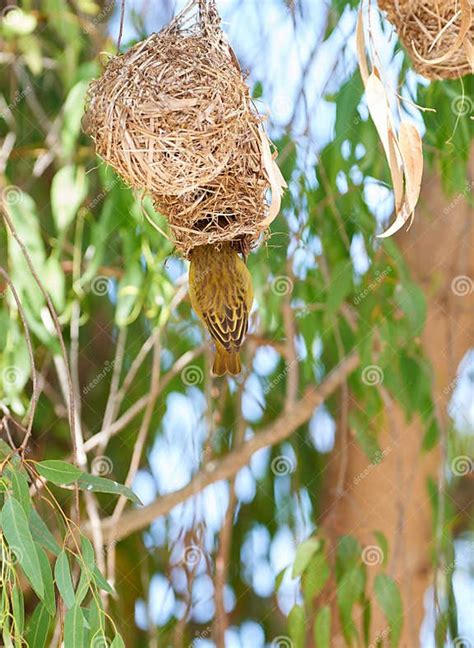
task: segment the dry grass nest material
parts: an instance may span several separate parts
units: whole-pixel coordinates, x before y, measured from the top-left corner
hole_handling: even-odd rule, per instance
[[[380,9],[386,10],[389,20],[393,23],[402,42],[409,53],[415,69],[424,76],[430,79],[446,79],[462,77],[473,72],[474,58],[474,49],[472,44],[474,37],[473,0],[379,0]]]
[[[185,12],[173,20],[168,27],[134,46],[125,54],[111,58],[100,78],[92,82],[88,92],[84,128],[95,141],[97,153],[114,168],[131,187],[144,190],[152,196],[155,205],[168,219],[176,246],[186,256],[194,246],[228,240],[242,241],[248,248],[268,225],[268,194],[271,184],[272,169],[268,168],[269,143],[261,128],[261,120],[253,105],[245,80],[219,26],[217,14],[200,12],[191,16]]]

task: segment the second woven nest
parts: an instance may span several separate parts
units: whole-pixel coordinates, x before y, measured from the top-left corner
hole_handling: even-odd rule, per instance
[[[248,249],[268,225],[268,196],[274,171],[269,142],[264,133],[244,78],[219,26],[219,18],[212,8],[203,9],[196,15],[181,14],[163,30],[131,48],[126,54],[112,58],[101,77],[90,85],[83,127],[95,141],[97,153],[112,166],[131,187],[144,190],[152,197],[157,209],[167,217],[177,249],[186,256],[194,246],[228,240],[235,241]]]
[[[409,53],[416,71],[430,79],[443,79],[458,78],[473,72],[474,49],[472,43],[474,35],[474,22],[472,18],[472,0],[378,0],[380,8],[386,11],[389,19],[395,27],[401,41]]]

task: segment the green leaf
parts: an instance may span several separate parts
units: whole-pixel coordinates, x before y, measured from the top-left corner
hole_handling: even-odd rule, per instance
[[[12,590],[12,600],[13,614],[15,625],[16,633],[21,635],[23,633],[24,625],[24,617],[25,613],[24,608],[24,600],[23,593],[21,587],[20,588],[16,582],[15,583]]]
[[[15,6],[10,5],[10,10],[11,11],[4,11],[9,8],[7,5],[3,10],[4,12],[0,25],[2,34],[6,36],[21,36],[29,34],[33,32],[37,25],[37,20],[33,13],[26,12]]]
[[[85,648],[85,643],[84,639],[85,631],[85,620],[83,612],[78,603],[76,604],[66,612],[64,624],[64,644],[69,648]]]
[[[64,233],[75,217],[78,210],[87,194],[87,181],[84,168],[68,165],[63,167],[57,172],[52,181],[51,188],[51,206],[54,219],[58,233]]]
[[[50,256],[45,263],[42,279],[45,286],[52,299],[53,303],[59,314],[63,312],[65,305],[65,275],[63,269],[56,256]]]
[[[125,326],[131,324],[138,316],[141,310],[142,298],[140,293],[144,278],[143,270],[139,262],[137,261],[129,264],[125,274],[118,284],[117,295],[117,304],[115,312],[115,321],[118,326]]]
[[[423,329],[426,317],[426,300],[422,290],[416,283],[409,281],[405,281],[397,290],[395,294],[398,305],[406,315],[411,326],[413,335],[419,335]]]
[[[33,536],[38,543],[51,552],[55,556],[59,555],[61,550],[56,540],[45,523],[36,510],[37,509],[32,508],[29,515],[29,526]]]
[[[69,92],[63,107],[64,120],[61,134],[62,144],[62,148],[65,155],[69,155],[72,153],[81,129],[81,120],[84,113],[84,100],[88,85],[88,80],[81,80],[71,88]]]
[[[2,643],[3,648],[14,648],[12,641],[11,621],[8,616],[2,624],[2,631],[3,645]]]
[[[365,645],[370,645],[370,630],[372,609],[371,608],[371,602],[369,598],[365,598],[363,602],[363,609],[362,622],[363,634]]]
[[[27,640],[29,648],[45,648],[48,636],[52,618],[49,614],[43,602],[41,602],[35,609],[30,619],[27,635]]]
[[[17,465],[19,462],[18,458],[19,457],[14,454],[12,456],[12,449],[4,440],[0,438],[0,461],[5,461],[6,457],[11,455],[10,460],[11,461],[15,462]]]
[[[95,564],[95,554],[93,546],[90,540],[85,536],[81,534],[81,544],[82,558],[84,562],[90,574]]]
[[[60,594],[67,608],[69,609],[73,607],[75,603],[75,595],[72,578],[70,570],[69,562],[66,551],[62,550],[57,559],[55,565],[54,572],[56,584]]]
[[[396,648],[399,643],[401,635],[403,623],[403,608],[400,593],[397,585],[393,579],[389,576],[384,574],[378,574],[375,579],[374,588],[376,599],[383,611],[387,619],[391,631],[390,636],[390,644],[392,648]]]
[[[108,645],[104,640],[104,634],[101,628],[105,627],[105,615],[100,607],[100,603],[94,599],[92,599],[90,605],[86,608],[83,611],[88,627],[89,642],[91,646],[95,646],[102,639],[104,646]]]
[[[35,203],[29,195],[21,191],[16,187],[11,187],[12,199],[8,204],[8,211],[14,227],[20,239],[26,248],[37,273],[41,276],[46,256],[45,249],[41,234],[40,220]],[[20,295],[26,302],[27,306],[39,322],[40,314],[45,301],[43,296],[35,281],[31,278],[31,271],[20,247],[12,235],[9,235],[9,256],[12,269],[12,281]]]
[[[82,473],[81,477],[77,480],[78,487],[82,490],[120,495],[124,496],[135,503],[141,504],[141,502],[134,492],[129,488],[112,480],[86,473]]]
[[[74,465],[61,460],[46,460],[35,464],[35,466],[39,474],[49,481],[58,485],[68,485],[77,481],[84,473]]]
[[[275,592],[277,592],[280,588],[285,575],[287,571],[288,567],[285,567],[280,571],[276,577],[275,582]]]
[[[110,646],[110,648],[125,648],[125,644],[122,638],[118,633],[114,638]]]
[[[336,573],[338,580],[342,575],[343,573],[356,566],[360,563],[362,551],[361,545],[359,543],[353,536],[346,535],[339,538],[337,547],[336,566]]]
[[[380,531],[377,530],[373,532],[377,540],[377,542],[382,551],[383,556],[382,565],[386,566],[388,562],[389,552],[389,548],[388,541],[385,535]]]
[[[301,606],[295,605],[291,610],[288,617],[288,629],[290,637],[293,643],[293,648],[304,648],[305,640],[305,615],[304,610]]]
[[[311,538],[301,543],[297,548],[292,573],[292,577],[294,578],[303,574],[311,559],[314,553],[321,548],[321,543],[319,539],[315,538]]]
[[[81,574],[78,585],[77,584],[75,595],[75,599],[76,605],[80,605],[84,599],[90,587],[90,577],[87,571],[82,563],[79,563],[81,568]]]
[[[20,467],[16,468],[18,469],[6,471],[8,476],[11,481],[13,496],[19,501],[26,515],[28,515],[32,505],[29,490],[28,482],[24,473]]]
[[[9,497],[6,502],[2,510],[2,528],[10,549],[16,557],[31,585],[41,599],[44,595],[44,586],[38,554],[30,531],[25,513],[20,503],[13,497]]]
[[[433,418],[427,427],[424,436],[423,435],[422,450],[425,452],[429,452],[437,443],[440,437],[440,433],[438,421],[436,417]]]
[[[318,595],[322,590],[330,575],[330,569],[326,559],[323,553],[317,553],[312,559],[303,577],[303,589],[305,601],[309,604],[313,601],[314,597]]]
[[[352,617],[352,612],[354,604],[361,599],[365,586],[365,580],[364,573],[360,567],[352,567],[349,571],[345,572],[338,584],[337,593],[337,599],[343,634],[349,644],[358,637],[357,629]]]
[[[343,302],[350,293],[353,287],[353,267],[349,258],[336,264],[331,271],[331,280],[326,302],[326,312],[327,316],[331,316],[335,314]]]
[[[331,628],[331,611],[329,606],[325,606],[318,611],[316,617],[314,625],[314,639],[316,648],[330,648]]]
[[[53,616],[55,615],[56,611],[55,595],[53,578],[50,564],[47,556],[44,550],[35,542],[40,564],[42,577],[44,585],[44,595],[42,599],[48,612]]]
[[[92,577],[97,586],[104,591],[109,592],[107,593],[113,594],[115,590],[114,589],[105,578],[96,564],[92,572]]]
[[[355,74],[338,90],[337,97],[337,103],[335,128],[336,138],[342,143],[343,139],[352,139],[352,136],[357,132],[359,123],[361,121],[357,111],[357,108],[361,100],[364,88],[359,74]]]

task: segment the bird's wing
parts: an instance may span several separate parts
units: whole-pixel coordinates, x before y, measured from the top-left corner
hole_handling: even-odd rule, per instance
[[[244,292],[238,290],[235,299],[231,300],[231,305],[226,305],[220,309],[212,307],[203,311],[203,318],[213,338],[229,352],[237,352],[242,345],[248,328],[248,310]]]

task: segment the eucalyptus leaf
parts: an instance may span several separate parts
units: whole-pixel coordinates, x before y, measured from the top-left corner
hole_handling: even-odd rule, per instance
[[[386,617],[390,627],[390,644],[391,648],[395,648],[399,645],[403,624],[403,608],[400,593],[397,585],[391,577],[385,574],[378,574],[375,579],[374,586],[375,596]]]
[[[128,499],[137,504],[141,504],[141,502],[134,492],[129,488],[112,480],[87,473],[82,473],[82,474],[77,481],[78,486],[80,489],[94,492],[107,493],[124,496]]]
[[[25,575],[40,598],[44,596],[45,590],[38,553],[29,528],[26,515],[20,503],[13,497],[9,497],[2,509],[2,529],[9,546],[10,551],[15,555],[25,574]]]
[[[46,460],[41,462],[36,463],[35,466],[39,474],[49,481],[58,485],[68,485],[78,481],[79,478],[83,475],[82,471],[72,464],[61,460]]]
[[[87,195],[87,181],[84,168],[71,165],[61,167],[52,180],[51,189],[51,205],[53,216],[57,230],[60,234],[65,232],[75,217],[79,208]]]
[[[57,559],[55,564],[54,573],[57,588],[67,608],[69,609],[73,607],[75,603],[75,595],[68,557],[66,551],[62,550]]]
[[[319,539],[315,538],[310,538],[303,542],[297,547],[296,554],[293,566],[292,577],[300,576],[304,572],[310,561],[314,553],[320,549],[321,543]]]
[[[44,595],[42,599],[48,612],[54,617],[56,610],[54,583],[50,564],[46,554],[42,547],[35,543],[40,565],[42,577],[44,585]]]
[[[43,602],[40,602],[34,611],[30,619],[27,634],[27,640],[29,648],[45,648],[46,646],[52,619],[51,615],[48,612]]]
[[[314,639],[316,648],[330,648],[331,632],[331,611],[329,606],[325,606],[317,612],[314,624]]]
[[[46,524],[35,509],[31,508],[29,515],[29,524],[30,530],[35,540],[54,555],[58,556],[61,550],[56,540]]]
[[[64,644],[69,648],[85,648],[85,620],[83,612],[80,606],[77,603],[66,612],[64,624]]]

